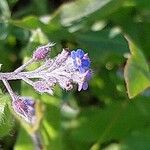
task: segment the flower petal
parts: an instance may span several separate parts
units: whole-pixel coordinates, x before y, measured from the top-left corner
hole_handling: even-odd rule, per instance
[[[84,54],[83,50],[79,49],[77,49],[76,54],[77,57],[82,58],[83,58]]]
[[[78,69],[80,73],[85,73],[86,70],[81,66],[79,66]]]
[[[89,68],[90,67],[90,63],[89,59],[82,59],[82,66],[85,67]]]
[[[74,60],[73,63],[76,68],[78,68],[78,66],[76,60]]]
[[[28,98],[27,97],[24,101],[25,104],[27,105],[34,106],[35,102],[35,101]]]
[[[82,83],[78,83],[78,91],[81,91],[82,89],[83,84]]]
[[[75,59],[76,57],[76,52],[74,51],[72,51],[71,54],[72,59]]]
[[[91,69],[90,71],[89,69],[86,73],[86,79],[87,81],[91,79],[92,75]]]
[[[88,88],[88,83],[86,82],[84,82],[82,86],[83,91],[84,90],[87,90]]]

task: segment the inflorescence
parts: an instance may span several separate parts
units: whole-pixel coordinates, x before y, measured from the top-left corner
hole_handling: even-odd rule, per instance
[[[49,43],[49,44],[42,46],[38,47],[34,52],[32,58],[27,62],[18,68],[13,72],[7,73],[0,73],[0,80],[2,80],[8,91],[12,99],[12,106],[14,110],[20,117],[24,118],[27,122],[32,123],[34,122],[35,118],[35,102],[32,98],[28,97],[18,96],[12,89],[8,81],[11,80],[15,80],[20,79],[24,81],[30,85],[37,91],[42,94],[43,93],[47,93],[53,96],[54,86],[57,84],[63,89],[67,91],[72,90],[76,83],[78,87],[78,91],[85,90],[88,88],[88,82],[91,78],[92,74],[90,67],[90,60],[87,53],[83,53],[85,52],[81,49],[77,49],[76,51],[70,51],[67,49],[63,49],[62,52],[55,57],[54,58],[50,58],[48,57],[50,52],[51,52],[52,48],[55,44]],[[30,71],[24,71],[26,67],[38,61],[42,61],[43,62],[41,66],[34,70]]]

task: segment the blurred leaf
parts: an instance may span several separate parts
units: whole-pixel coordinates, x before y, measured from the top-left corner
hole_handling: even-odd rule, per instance
[[[73,121],[69,123],[70,129],[70,134],[69,132],[70,139],[72,139],[76,141],[76,142],[80,141],[84,142],[84,143],[97,141],[98,143],[99,144],[113,140],[120,140],[127,136],[128,135],[133,131],[139,130],[145,127],[149,127],[149,118],[150,120],[149,112],[150,102],[145,99],[138,99],[132,103],[124,102],[115,103],[105,108],[91,108],[82,110],[80,114],[77,119],[71,120]]]
[[[122,33],[124,33],[129,36],[132,41],[142,50],[147,54],[150,54],[148,50],[150,49],[149,39],[150,27],[150,22],[145,20],[147,18],[150,18],[150,11],[147,15],[146,11],[147,12],[145,9],[146,17],[145,19],[141,13],[140,12],[140,8],[139,10],[134,6],[127,6],[129,5],[122,7],[116,12],[111,15],[110,20],[114,22],[114,24],[121,27],[122,31]]]
[[[134,97],[138,94],[140,93],[148,87],[150,86],[150,81],[149,68],[145,58],[143,54],[140,50],[140,49],[136,47],[133,43],[129,41],[129,46],[131,53],[131,55],[128,60],[125,69],[124,74],[127,87],[127,91],[128,91],[129,98],[133,98]]]
[[[112,54],[113,55],[117,56],[121,56],[122,57],[124,53],[128,51],[127,43],[122,35],[117,35],[116,37],[112,38],[109,36],[110,32],[110,30],[108,29],[103,29],[105,30],[94,32],[90,31],[84,32],[79,31],[81,32],[74,33],[76,40],[80,47],[84,48],[88,52],[93,64],[96,63],[97,65],[101,65],[99,64],[102,63],[102,59],[103,60]]]
[[[74,22],[79,21],[82,19],[84,19],[84,22],[87,19],[93,20],[105,18],[109,16],[109,15],[120,7],[123,2],[123,0],[100,0],[102,1],[96,0],[78,0],[77,1],[70,3],[67,4],[62,6],[61,11],[61,23],[66,26],[70,25]]]
[[[0,41],[0,54],[1,53],[4,55],[0,55],[0,63],[3,64],[2,71],[7,71],[5,70],[9,71],[13,68],[15,60],[15,58],[16,58],[12,52],[13,51],[9,51],[8,47],[9,49],[9,46]],[[3,43],[2,45],[1,43]]]
[[[50,39],[56,41],[54,42],[58,41],[60,42],[62,40],[69,38],[70,34],[67,30],[67,29],[62,26],[61,25],[59,21],[59,16],[57,16],[51,19],[46,20],[44,17],[39,18],[35,16],[29,16],[27,17],[26,17],[20,20],[11,20],[9,23],[16,26],[32,31],[32,30],[41,29],[42,31],[42,32],[46,33],[46,34]],[[53,16],[49,16],[50,18]]]
[[[48,5],[48,1],[46,0],[42,0],[39,4],[39,1],[37,0],[33,0],[33,4],[32,5],[34,9],[35,7],[35,10],[32,9],[32,12],[33,10],[36,14],[37,15],[43,15],[47,13],[48,13],[48,8],[52,6]]]
[[[0,69],[1,71],[2,64],[0,64]]]
[[[18,136],[17,141],[14,147],[14,150],[28,150],[26,149],[30,150],[33,150],[34,148],[31,137],[29,135],[26,131],[26,130],[21,127],[19,131],[19,135]]]
[[[72,24],[72,22],[78,21],[82,19],[85,19],[86,16],[88,16],[87,19],[94,20],[108,17],[111,13],[115,11],[123,4],[123,0],[104,0],[98,1],[100,0],[95,0],[91,2],[90,0],[87,1],[83,0],[79,0],[77,1],[65,4],[55,13],[51,16],[52,20],[58,17],[59,16],[61,17],[59,21],[62,25],[66,26]],[[17,20],[15,21],[12,20],[11,22],[16,25],[21,27],[25,27],[29,29],[34,28],[34,29],[40,26],[40,27],[43,26],[40,21],[33,16],[32,16],[24,18],[22,21]],[[41,7],[43,8],[38,11],[42,14],[43,12],[41,11],[47,11],[46,8],[46,2],[42,2],[42,5],[39,5],[38,1],[34,1],[33,5],[37,5],[33,7]],[[45,10],[42,9],[45,7]],[[76,13],[77,12],[79,13]]]
[[[10,7],[13,7],[18,1],[19,0],[7,0]]]
[[[121,142],[121,150],[143,150],[141,149],[146,150],[150,149],[150,128],[147,129],[143,129],[138,131],[133,132],[128,136]]]
[[[9,19],[11,15],[11,12],[10,12],[8,4],[6,0],[0,0],[0,11],[2,15],[1,14],[0,18],[5,19],[3,18],[8,19]]]
[[[136,3],[137,7],[139,7],[141,9],[147,10],[145,9],[150,10],[150,3],[146,0],[132,0]]]
[[[8,34],[8,24],[1,22],[0,23],[0,40],[5,40]]]
[[[30,38],[30,42],[33,42],[43,44],[47,44],[49,41],[45,34],[40,30],[42,29],[36,29],[38,30],[34,30],[32,33],[32,36]]]
[[[30,16],[26,17],[21,20],[10,20],[10,23],[19,27],[28,29],[28,30],[40,28],[44,28],[45,25],[35,16]]]
[[[120,147],[121,147],[120,144],[114,143],[112,143],[110,144],[106,147],[101,150],[121,150]],[[92,150],[97,150],[95,149],[89,149]]]
[[[29,56],[31,57],[33,52],[38,46],[43,45],[44,45],[50,42],[48,39],[48,37],[42,32],[40,28],[39,28],[35,30],[32,30],[30,38],[28,43],[24,49],[23,49],[22,53],[22,57]]]
[[[52,97],[48,95],[43,95],[41,98],[42,102],[43,100],[45,104],[45,112],[43,120],[41,124],[41,128],[40,130],[43,138],[44,146],[45,144],[45,149],[57,150],[61,150],[62,145],[61,138],[61,118],[59,106],[60,104],[60,100],[54,97]]]
[[[125,33],[130,36],[130,37],[135,44],[142,50],[147,54],[150,54],[148,51],[150,48],[149,39],[150,27],[150,23],[135,23],[130,20],[130,24],[129,22],[128,26],[125,26],[125,24],[122,25],[122,27]]]

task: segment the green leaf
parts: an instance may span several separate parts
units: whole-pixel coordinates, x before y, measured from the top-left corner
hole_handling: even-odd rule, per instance
[[[14,123],[14,121],[9,108],[8,103],[8,98],[9,100],[8,96],[4,96],[1,92],[0,97],[0,137],[4,137],[4,136],[8,135],[13,127]]]
[[[150,79],[149,68],[145,58],[142,52],[139,48],[136,47],[133,43],[129,41],[129,47],[131,52],[131,56],[128,58],[126,66],[125,65],[124,75],[127,88],[127,93],[128,91],[129,98],[133,98],[134,97],[143,91],[148,87],[150,86]]]

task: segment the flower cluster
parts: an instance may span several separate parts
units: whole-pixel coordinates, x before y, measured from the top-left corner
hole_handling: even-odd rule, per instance
[[[84,50],[78,49],[76,50],[78,51],[72,51],[71,54],[71,58],[73,59],[73,63],[76,69],[77,70],[81,73],[79,74],[84,74],[84,82],[82,82],[78,83],[79,87],[78,86],[78,91],[82,90],[80,89],[86,90],[88,88],[88,84],[87,81],[90,80],[92,73],[91,75],[90,64],[90,60],[87,53],[86,54],[82,51]]]
[[[63,89],[68,91],[73,89],[75,84],[76,85],[78,86],[78,91],[85,90],[87,90],[88,86],[88,82],[91,78],[92,74],[92,72],[90,68],[90,60],[87,53],[83,53],[85,52],[81,49],[79,49],[72,51],[68,49],[63,49],[62,52],[55,57],[53,58],[48,57],[51,51],[54,44],[49,43],[48,45],[38,47],[33,54],[32,58],[27,62],[18,68],[13,72],[4,74],[0,74],[0,79],[2,80],[11,96],[13,101],[12,105],[16,113],[18,114],[28,122],[33,122],[35,114],[34,101],[30,98],[23,97],[15,95],[8,82],[8,80],[15,80],[20,79],[24,81],[28,84],[32,86],[36,91],[42,94],[47,93],[53,96],[54,86],[57,84]],[[39,67],[32,71],[24,71],[27,66],[31,64],[35,63],[38,61],[43,61],[42,65]]]
[[[45,93],[46,92],[52,95],[53,93],[53,89],[54,85],[58,83],[60,86],[62,88],[68,91],[69,90],[73,89],[74,85],[74,84],[78,84],[78,91],[85,90],[88,88],[88,82],[90,79],[92,75],[92,73],[90,67],[90,60],[87,53],[85,54],[83,50],[79,49],[78,49],[75,51],[70,52],[68,49],[63,49],[63,51],[54,58],[52,59],[47,59],[44,64],[40,69],[39,75],[41,75],[42,81],[41,79],[33,83],[32,85],[34,88],[36,90],[41,93]],[[39,49],[38,49],[34,52],[34,56],[38,55],[38,58],[40,58],[35,60],[41,60],[41,57],[43,58],[43,56],[47,57],[47,55],[45,55],[45,49],[41,48],[43,49],[40,49],[40,56],[39,54]],[[46,45],[45,48],[47,48]]]
[[[73,60],[74,65],[76,68],[77,69],[78,69],[80,73],[84,73],[85,71],[89,70],[90,65],[90,61],[88,55],[86,54],[84,54],[83,50],[79,49],[76,50],[78,51],[73,51],[71,52],[71,56]]]

